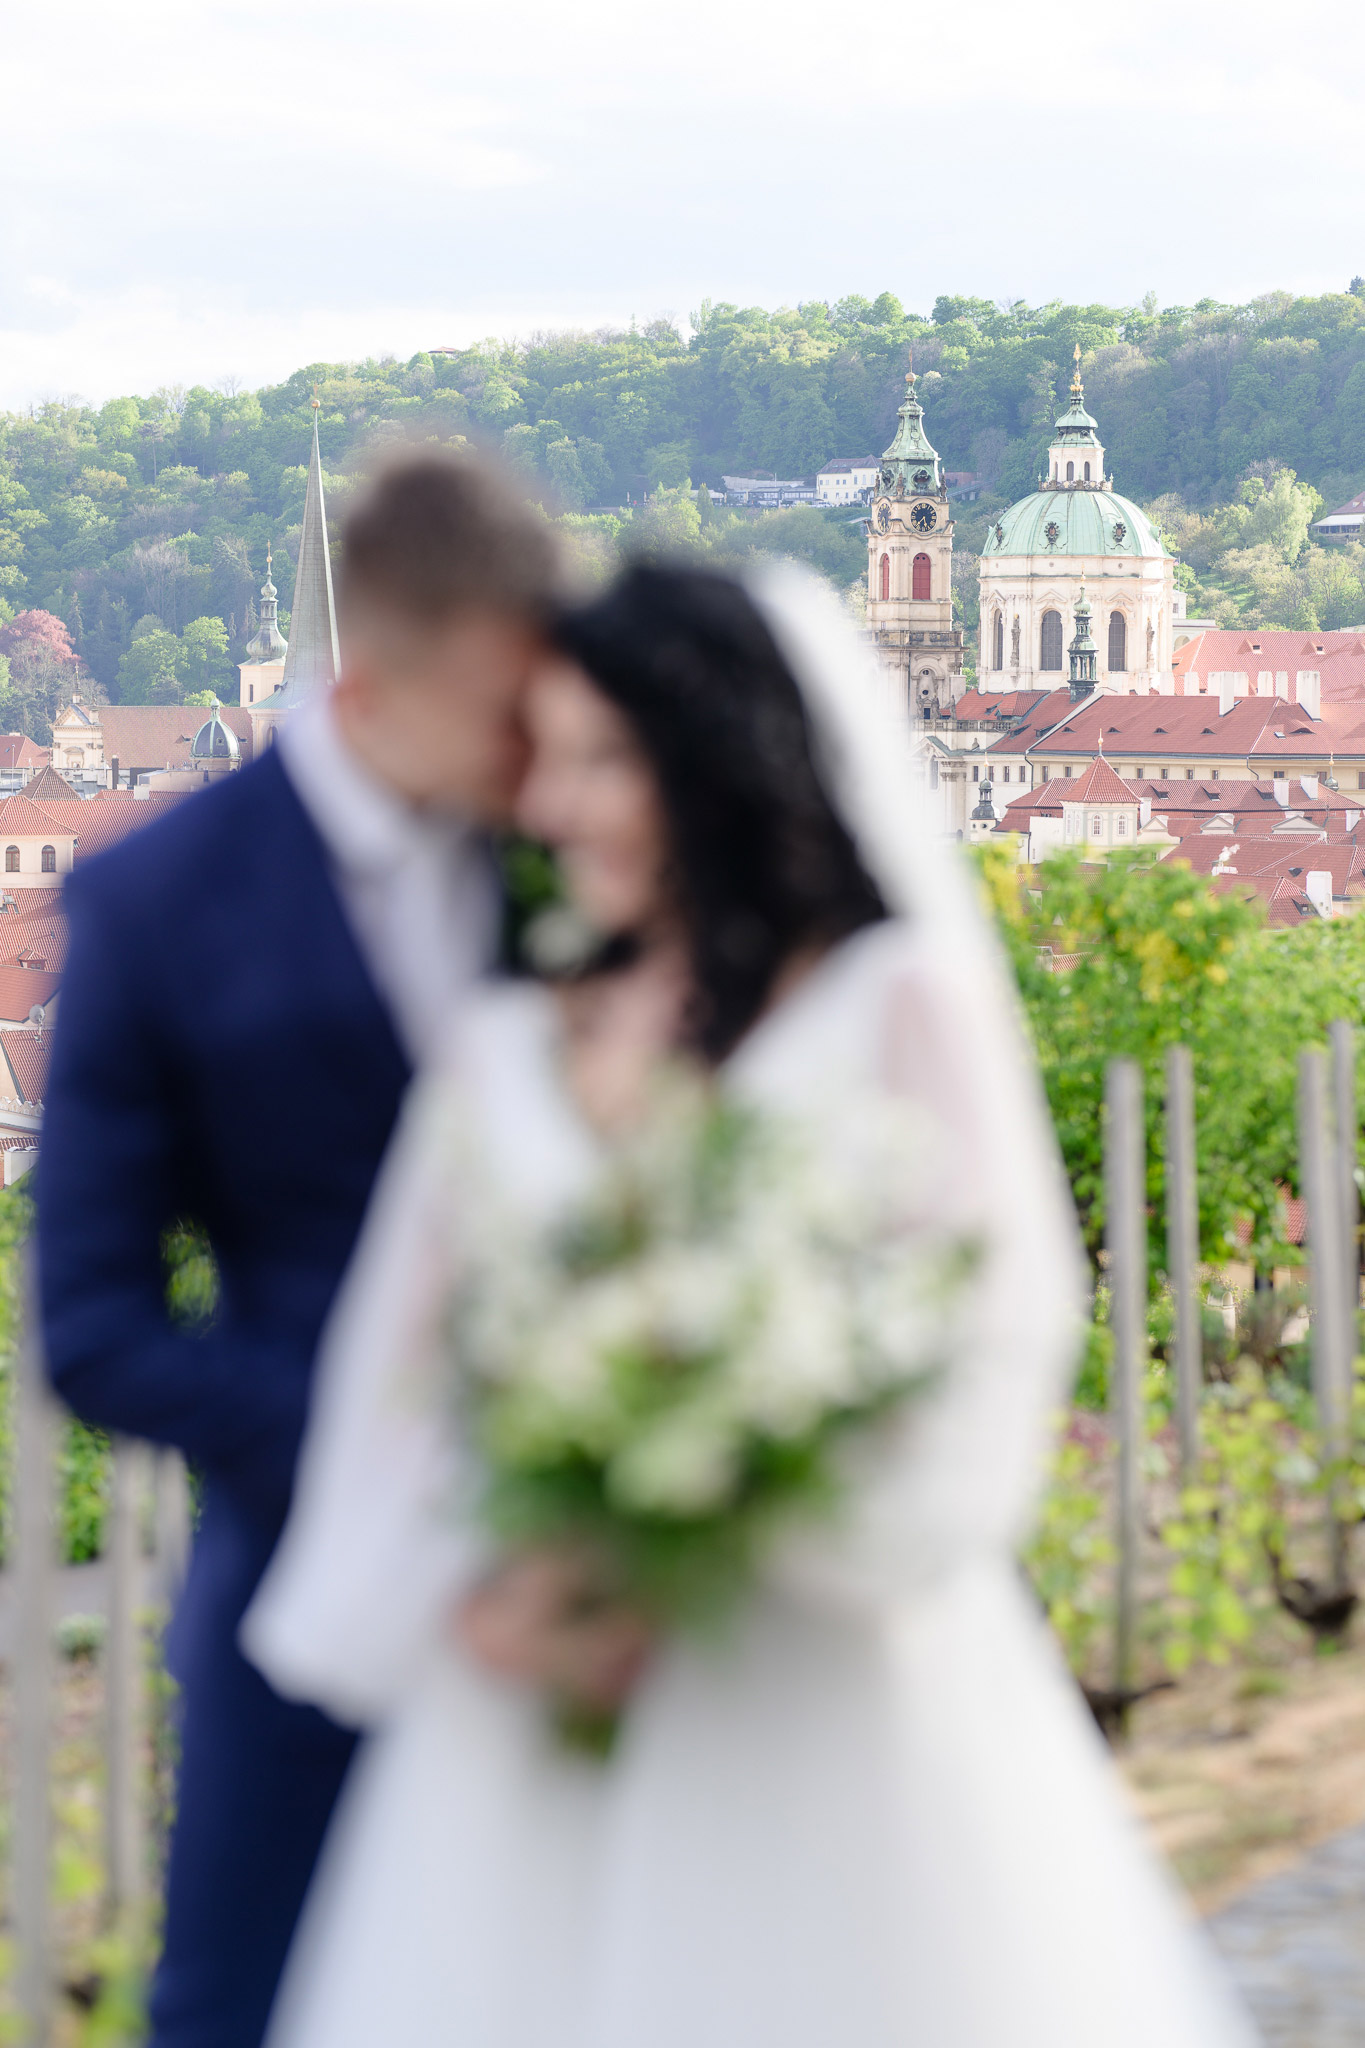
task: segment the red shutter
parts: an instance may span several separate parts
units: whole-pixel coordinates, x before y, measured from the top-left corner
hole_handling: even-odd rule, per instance
[[[915,556],[913,563],[912,586],[912,598],[918,600],[931,598],[931,565],[929,555],[921,553]]]
[[[880,596],[883,601],[889,600],[890,594],[890,562],[889,555],[883,554],[880,563]]]

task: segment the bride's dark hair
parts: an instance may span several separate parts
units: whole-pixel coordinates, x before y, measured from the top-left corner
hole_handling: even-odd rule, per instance
[[[758,608],[736,580],[704,569],[640,564],[627,570],[603,596],[562,616],[554,632],[560,646],[628,718],[658,779],[674,851],[676,890],[688,923],[696,984],[693,1038],[711,1062],[725,1057],[761,1012],[784,963],[804,947],[826,947],[887,915],[885,905],[820,783],[803,697]]]

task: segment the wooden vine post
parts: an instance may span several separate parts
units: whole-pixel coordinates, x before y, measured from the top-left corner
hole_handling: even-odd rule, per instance
[[[1141,1069],[1131,1060],[1111,1061],[1106,1074],[1105,1179],[1106,1227],[1114,1356],[1111,1404],[1117,1444],[1117,1546],[1114,1689],[1119,1725],[1136,1682],[1138,1618],[1138,1562],[1140,1527],[1140,1459],[1144,1362],[1146,1350],[1146,1278],[1145,1155]]]

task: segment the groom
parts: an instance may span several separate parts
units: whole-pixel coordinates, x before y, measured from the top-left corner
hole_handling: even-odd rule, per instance
[[[288,717],[276,748],[75,874],[66,892],[71,944],[46,1112],[39,1204],[41,1292],[49,1367],[57,1389],[87,1422],[179,1447],[202,1474],[202,1519],[171,1649],[183,1701],[183,1750],[162,1959],[153,1994],[154,2048],[255,2048],[355,1737],[311,1708],[283,1703],[236,1649],[236,1629],[282,1525],[307,1406],[314,1354],[411,1072],[438,1044],[453,1005],[494,953],[500,900],[478,830],[504,823],[523,764],[517,706],[539,644],[555,567],[548,527],[478,464],[424,449],[393,462],[347,519],[341,591],[341,680]],[[161,1245],[167,1227],[188,1217],[207,1230],[221,1274],[221,1307],[207,1334],[187,1334],[167,1319]]]

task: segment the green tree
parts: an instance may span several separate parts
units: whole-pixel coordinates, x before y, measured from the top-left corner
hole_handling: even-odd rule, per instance
[[[627,530],[627,542],[631,553],[663,556],[698,549],[701,543],[701,517],[688,488],[660,489],[636,513]]]
[[[228,659],[229,647],[227,630],[221,618],[208,615],[191,621],[184,629],[175,661],[176,674],[182,687],[183,701],[189,702],[191,693],[228,690],[231,678]]]
[[[133,704],[166,704],[181,701],[182,688],[179,670],[180,643],[155,615],[147,615],[138,621],[133,630],[130,646],[119,662],[117,679],[118,701]]]
[[[1204,1257],[1217,1263],[1249,1253],[1264,1268],[1288,1261],[1280,1190],[1298,1185],[1295,1094],[1299,1052],[1322,1040],[1333,1017],[1359,1017],[1365,1009],[1365,923],[1344,919],[1287,931],[1266,928],[1259,903],[1216,892],[1176,857],[1116,856],[1099,868],[1065,852],[1042,864],[1027,887],[1007,851],[990,848],[983,861],[987,889],[1012,958],[1087,1244],[1094,1255],[1103,1243],[1103,1097],[1105,1064],[1116,1055],[1136,1059],[1144,1070],[1148,1119],[1152,1274],[1164,1268],[1162,1099],[1165,1049],[1175,1041],[1190,1045],[1194,1059],[1199,1130],[1201,1243]],[[1056,954],[1075,956],[1069,972],[1050,971]]]

